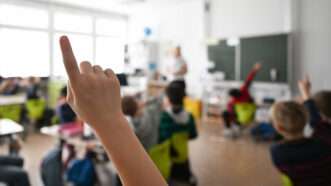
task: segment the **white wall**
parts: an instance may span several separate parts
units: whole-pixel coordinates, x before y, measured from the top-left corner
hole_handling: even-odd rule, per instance
[[[331,89],[331,78],[330,74],[331,64],[331,26],[330,22],[331,18],[331,11],[330,13],[331,4],[331,0],[294,0],[294,6],[293,15],[296,19],[294,32],[295,40],[294,44],[295,78],[297,79],[302,78],[306,73],[310,75],[313,83],[314,90],[327,89]]]
[[[291,27],[290,18],[290,0],[210,0],[211,6],[210,18],[211,20],[210,31],[211,29],[210,37],[217,38],[222,38],[242,36],[268,34],[286,32],[290,31]]]
[[[201,94],[203,84],[200,80],[201,75],[207,72],[207,57],[206,38],[222,38],[255,35],[264,35],[268,34],[288,32],[292,29],[291,8],[291,0],[185,0],[160,0],[153,3],[145,3],[136,7],[131,12],[130,19],[129,38],[130,42],[142,39],[144,27],[148,26],[152,28],[154,33],[153,39],[157,40],[164,44],[171,42],[182,45],[184,57],[187,59],[189,66],[189,73],[187,77],[188,85],[190,93]],[[204,3],[208,1],[212,4],[208,15],[204,10]]]
[[[161,44],[161,56],[165,56],[165,48],[171,44],[179,44],[182,48],[184,58],[188,61],[189,72],[187,76],[188,88],[189,93],[199,96],[201,94],[202,88],[200,83],[200,78],[202,74],[206,73],[207,69],[207,60],[206,45],[204,44],[205,38],[204,11],[203,6],[204,8],[203,0],[190,0],[185,1],[169,1],[162,3],[156,3],[146,4],[135,9],[130,16],[129,37],[131,42],[142,38],[143,32],[143,28],[147,26],[152,27],[154,34],[153,39],[158,40]],[[166,63],[162,59],[161,62]]]

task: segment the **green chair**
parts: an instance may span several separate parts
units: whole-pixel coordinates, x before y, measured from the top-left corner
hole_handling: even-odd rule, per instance
[[[0,118],[3,118],[10,119],[16,122],[20,122],[21,117],[22,109],[21,105],[2,105],[4,106],[0,106]]]
[[[31,99],[33,100],[28,100],[26,103],[26,107],[29,119],[36,120],[40,119],[42,117],[46,107],[46,101],[43,99]]]
[[[170,148],[170,144],[171,144],[170,140],[166,140],[166,141],[160,144],[158,144],[151,148],[148,152],[151,158],[157,167],[160,171],[163,177],[167,180],[168,180],[170,176],[171,166]]]
[[[252,123],[254,120],[256,108],[256,105],[252,103],[240,103],[235,105],[235,110],[237,117],[238,122],[242,125],[245,126],[246,126]]]

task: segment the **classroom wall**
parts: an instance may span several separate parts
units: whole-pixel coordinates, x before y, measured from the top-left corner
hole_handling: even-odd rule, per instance
[[[261,35],[285,32],[291,31],[291,13],[290,6],[291,0],[209,0],[211,6],[210,13],[210,37],[217,38],[236,37],[240,36],[255,35]]]
[[[200,97],[203,88],[200,82],[200,77],[207,72],[207,49],[205,43],[204,6],[203,0],[188,0],[186,1],[159,1],[156,3],[147,3],[136,8],[130,15],[129,32],[129,40],[132,42],[143,38],[143,28],[147,26],[151,27],[153,30],[153,35],[151,39],[159,41],[161,50],[160,54],[162,58],[161,63],[162,69],[167,62],[166,59],[168,50],[170,46],[181,45],[182,47],[184,57],[187,61],[189,69],[189,72],[186,79],[188,83],[188,89],[189,93]]]
[[[330,74],[331,64],[331,26],[330,22],[331,18],[331,11],[330,13],[331,4],[331,0],[293,0],[292,5],[293,12],[294,40],[294,76],[296,80],[302,78],[306,73],[310,75],[312,80],[314,90],[327,89],[331,88]]]
[[[130,14],[129,33],[129,41],[134,42],[143,38],[143,28],[147,26],[153,28],[153,33],[152,40],[160,41],[161,45],[161,55],[165,56],[165,48],[173,44],[180,44],[183,48],[183,56],[187,59],[189,67],[189,73],[187,77],[189,92],[196,95],[201,95],[202,89],[201,76],[206,73],[208,64],[206,42],[210,38],[215,39],[231,37],[258,35],[263,35],[287,32],[291,31],[293,23],[291,5],[292,0],[191,0],[173,0],[171,1],[150,1],[150,3],[144,3],[132,9]],[[210,7],[209,11],[205,11],[205,3],[210,1]],[[161,60],[162,65],[167,62]]]

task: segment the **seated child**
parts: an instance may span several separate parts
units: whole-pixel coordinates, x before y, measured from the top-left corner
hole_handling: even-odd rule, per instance
[[[30,184],[28,173],[23,169],[24,165],[24,159],[20,157],[19,152],[20,154],[21,147],[20,140],[16,137],[18,136],[14,136],[10,138],[9,151],[9,155],[0,155],[0,183],[4,183],[9,186],[13,185],[18,186],[29,186]]]
[[[238,123],[236,117],[235,108],[234,108],[236,104],[241,103],[254,103],[254,101],[251,95],[250,94],[249,89],[251,85],[253,80],[255,77],[257,73],[261,68],[261,64],[257,63],[253,68],[247,77],[244,83],[241,87],[240,89],[231,89],[229,92],[230,100],[227,105],[227,110],[222,114],[224,119],[225,124],[224,135],[226,137],[231,137],[238,134],[239,130]]]
[[[133,126],[135,133],[142,144],[147,151],[152,147],[157,144],[158,140],[158,132],[160,120],[160,116],[163,110],[162,100],[159,98],[155,98],[149,101],[144,104],[140,103],[134,96],[124,96],[122,99],[122,109],[124,114],[128,117],[130,122]]]
[[[318,92],[312,99],[310,93],[310,84],[308,80],[304,80],[299,83],[300,90],[304,101],[304,106],[298,103],[292,101],[276,103],[271,110],[273,123],[277,131],[284,136],[285,141],[281,143],[272,146],[271,150],[271,154],[274,165],[278,168],[280,172],[288,177],[292,181],[293,185],[308,186],[325,185],[329,185],[331,181],[330,173],[331,169],[331,119],[331,91]],[[308,121],[310,125],[314,130],[313,136],[309,138],[305,138],[303,132],[305,126]]]
[[[3,95],[14,95],[20,92],[21,86],[20,88],[19,79],[17,78],[9,78],[4,80],[3,80],[0,85],[0,93]]]
[[[33,99],[39,99],[41,96],[40,83],[40,79],[36,77],[29,77],[28,80],[28,84],[26,88],[27,98],[28,100]]]
[[[62,124],[66,123],[75,122],[77,119],[76,115],[75,113],[67,102],[66,100],[67,94],[67,88],[66,86],[61,89],[60,96],[58,102],[57,108],[56,110],[58,118],[59,117],[61,125]]]
[[[159,143],[163,142],[170,139],[171,143],[171,154],[172,164],[171,171],[170,180],[175,180],[183,182],[187,182],[192,185],[196,185],[196,182],[192,174],[190,169],[190,165],[188,157],[188,139],[193,139],[197,137],[197,133],[194,119],[192,115],[184,110],[183,103],[184,98],[186,94],[185,91],[185,87],[183,87],[181,83],[176,82],[172,82],[166,89],[167,100],[169,105],[167,109],[162,113],[161,117],[159,135]],[[177,148],[179,143],[174,137],[179,134],[184,134],[188,137],[184,143],[182,148],[185,148],[184,151]],[[185,157],[185,160],[175,161],[179,157]],[[187,154],[180,154],[185,153]]]

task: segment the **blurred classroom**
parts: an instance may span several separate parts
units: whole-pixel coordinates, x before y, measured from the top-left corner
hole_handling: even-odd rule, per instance
[[[91,127],[77,116],[66,101],[68,76],[63,65],[59,41],[60,36],[65,35],[69,37],[78,62],[88,61],[103,68],[110,68],[116,73],[121,85],[121,96],[135,100],[123,100],[122,104],[132,128],[170,185],[227,186],[283,186],[297,185],[290,182],[292,178],[276,168],[269,149],[276,143],[282,143],[284,137],[274,126],[270,115],[273,104],[282,101],[302,99],[296,82],[309,75],[313,92],[331,89],[330,73],[331,65],[331,23],[331,0],[54,0],[0,0],[0,186],[60,186],[64,185],[83,186],[114,186],[121,185],[116,169]],[[173,155],[174,147],[167,149],[159,144],[145,145],[143,140],[156,134],[140,134],[153,118],[148,118],[146,113],[160,112],[153,116],[167,112],[177,114],[164,98],[168,96],[171,103],[171,81],[185,89],[182,102],[184,110],[192,116],[197,133],[185,148],[190,177],[186,181],[171,180],[182,173],[163,169]],[[155,117],[155,133],[159,132],[160,117]],[[311,136],[315,129],[305,127],[305,136]],[[158,100],[159,106],[149,108]],[[238,93],[242,98],[234,99]]]

